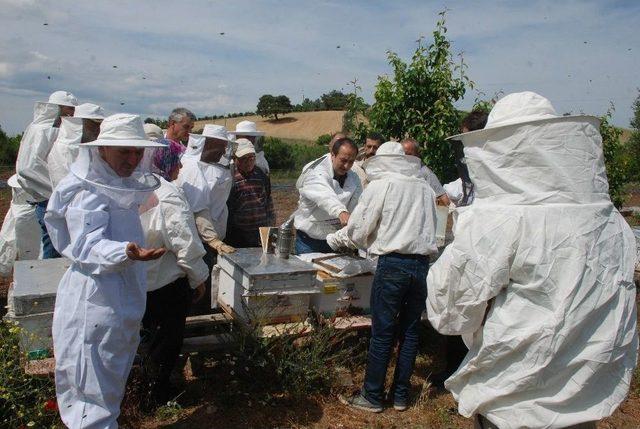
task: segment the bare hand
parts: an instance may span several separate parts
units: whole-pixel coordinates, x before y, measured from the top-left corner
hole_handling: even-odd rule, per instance
[[[350,215],[348,212],[344,211],[339,214],[339,219],[342,226],[346,226],[350,217]]]
[[[158,259],[160,257],[166,252],[166,248],[154,248],[146,249],[141,247],[137,244],[133,242],[128,242],[126,249],[126,253],[129,258],[133,260],[142,261],[146,261]]]
[[[204,295],[206,291],[206,288],[204,283],[200,283],[194,291],[192,302],[195,303],[199,301]]]
[[[437,205],[446,206],[447,208],[450,204],[450,200],[447,194],[444,194],[436,198]]]

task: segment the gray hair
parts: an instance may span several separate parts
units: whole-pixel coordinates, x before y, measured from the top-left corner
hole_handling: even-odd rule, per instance
[[[173,110],[170,114],[168,118],[169,122],[177,122],[175,123],[181,122],[184,118],[185,116],[190,118],[191,120],[196,121],[197,119],[193,112],[185,108],[179,107]]]

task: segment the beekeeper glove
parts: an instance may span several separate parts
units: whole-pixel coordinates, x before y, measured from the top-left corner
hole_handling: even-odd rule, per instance
[[[211,219],[208,208],[194,214],[196,227],[201,238],[207,245],[218,252],[218,254],[226,254],[235,252],[235,248],[226,244],[220,239]]]

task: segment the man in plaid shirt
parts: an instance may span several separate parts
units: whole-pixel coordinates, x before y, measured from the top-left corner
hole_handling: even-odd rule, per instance
[[[256,165],[256,155],[254,146],[249,140],[242,138],[236,141],[238,145],[234,158],[235,168],[232,188],[227,202],[229,213],[226,240],[230,245],[238,248],[251,247],[260,247],[259,226],[274,226],[275,217],[271,192],[270,178]]]

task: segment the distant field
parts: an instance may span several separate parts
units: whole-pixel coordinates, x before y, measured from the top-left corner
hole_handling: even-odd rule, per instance
[[[314,141],[319,135],[340,131],[342,128],[342,123],[343,111],[321,111],[317,112],[300,112],[288,114],[282,117],[277,121],[271,120],[257,116],[251,116],[212,120],[204,120],[195,122],[194,132],[199,133],[206,123],[210,123],[223,125],[229,130],[234,130],[237,123],[244,120],[256,122],[258,129],[265,132],[267,136],[301,140]]]

